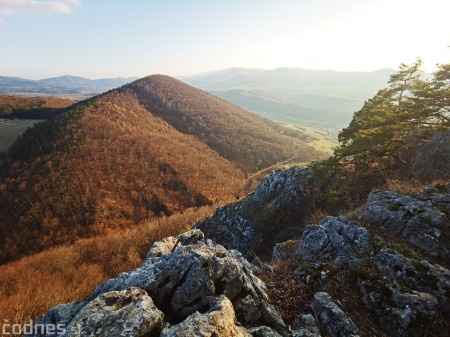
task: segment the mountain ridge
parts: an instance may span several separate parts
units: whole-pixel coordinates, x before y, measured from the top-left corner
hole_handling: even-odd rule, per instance
[[[91,95],[99,94],[103,92],[123,85],[139,78],[135,77],[119,77],[113,78],[91,79],[70,75],[64,75],[62,76],[33,80],[17,77],[0,76],[0,94],[78,94]]]
[[[251,68],[229,68],[223,70],[178,78],[194,86],[235,103],[247,110],[255,112],[273,120],[284,123],[305,124],[318,127],[337,128],[344,127],[350,120],[353,112],[361,107],[364,101],[374,95],[377,91],[385,86],[391,74],[396,71],[389,69],[381,69],[370,72],[361,72],[326,70],[317,70],[297,68],[257,69]]]

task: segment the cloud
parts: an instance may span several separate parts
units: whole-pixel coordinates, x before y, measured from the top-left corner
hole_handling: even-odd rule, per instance
[[[0,25],[5,25],[6,23],[3,17],[7,15],[11,15],[23,13],[68,13],[72,12],[73,8],[81,3],[81,0],[0,0]]]

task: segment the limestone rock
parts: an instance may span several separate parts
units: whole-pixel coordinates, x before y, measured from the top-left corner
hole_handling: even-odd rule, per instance
[[[362,292],[364,301],[369,308],[375,311],[378,317],[380,324],[384,330],[396,337],[402,337],[407,336],[416,337],[428,335],[441,335],[433,333],[433,321],[437,312],[438,306],[437,300],[430,294],[415,291],[407,292],[402,291],[388,284],[383,280],[373,281],[365,280],[360,282],[360,288]]]
[[[329,334],[333,337],[339,337],[343,336],[350,337],[360,337],[358,329],[351,319],[333,302],[331,296],[325,292],[317,292],[314,296],[311,306],[317,321],[325,327]]]
[[[266,326],[259,326],[261,327],[256,327],[248,329],[248,330],[251,334],[254,337],[281,337],[281,335],[276,331]]]
[[[264,283],[253,274],[254,267],[237,251],[228,252],[225,248],[204,239],[203,233],[194,229],[175,238],[167,238],[155,243],[152,247],[148,257],[139,268],[126,273],[121,273],[117,278],[108,280],[98,287],[86,303],[76,304],[69,304],[51,309],[43,319],[55,323],[69,323],[69,327],[82,326],[87,336],[126,335],[126,329],[132,329],[131,336],[151,336],[161,330],[164,321],[164,335],[181,335],[183,331],[192,331],[197,323],[206,336],[212,328],[217,335],[251,336],[247,328],[262,327],[257,331],[269,331],[276,330],[281,337],[286,335],[284,322],[270,303]],[[177,242],[175,250],[171,244]]]
[[[164,328],[159,337],[170,337],[174,336],[179,337],[189,337],[193,336],[202,337],[211,337],[209,336],[224,337],[232,336],[239,337],[250,337],[252,336],[245,328],[237,326],[235,321],[236,319],[232,304],[223,294],[218,298],[214,297],[208,298],[207,308],[206,306],[204,313],[196,312],[187,317],[185,320],[178,324],[170,326]]]
[[[136,270],[130,273],[126,281],[126,286],[136,286],[146,290],[151,296],[155,302],[166,314],[169,320],[182,320],[196,311],[201,311],[203,307],[207,306],[209,296],[215,296],[226,295],[232,302],[239,320],[242,324],[257,325],[266,325],[279,329],[283,329],[284,325],[281,319],[269,303],[265,286],[259,279],[255,277],[251,270],[221,246],[210,247],[203,243],[180,247],[172,254],[163,255],[156,261],[146,268]]]
[[[381,249],[374,259],[374,265],[381,271],[387,274],[391,275],[404,281],[411,287],[420,291],[432,294],[438,300],[441,310],[446,311],[450,311],[450,271],[436,264],[432,264],[425,260],[421,261],[408,258],[402,255],[387,249]]]
[[[273,307],[268,301],[268,297],[265,286],[253,273],[254,268],[240,253],[235,251],[229,252],[223,247],[219,245],[208,245],[201,239],[195,243],[182,246],[178,246],[173,253],[163,254],[156,258],[152,257],[138,268],[128,273],[121,274],[118,279],[108,280],[95,291],[97,297],[102,291],[121,290],[130,287],[138,287],[147,291],[155,303],[165,314],[168,322],[180,322],[196,311],[201,311],[208,306],[210,296],[226,295],[231,301],[235,309],[239,322],[247,326],[253,326],[266,325],[280,331],[284,331],[284,323]]]
[[[297,225],[310,213],[323,197],[321,191],[323,187],[315,178],[311,170],[296,167],[285,170],[276,170],[262,180],[253,193],[239,201],[218,208],[211,218],[197,223],[195,227],[202,230],[207,237],[219,243],[229,249],[237,249],[248,259],[253,257],[253,253],[260,256],[265,255],[269,257],[273,246],[278,242],[282,242],[301,235],[302,229]]]
[[[37,321],[37,325],[44,327],[52,326],[65,327],[78,313],[85,305],[85,302],[73,302],[71,303],[61,304],[52,308],[42,317]],[[34,329],[34,333],[28,336],[33,336],[33,335],[45,337],[56,336],[56,332],[51,332],[43,331],[36,325],[32,328]]]
[[[319,329],[314,318],[311,314],[304,314],[295,319],[292,326],[292,337],[321,337]]]
[[[441,231],[448,228],[449,224],[447,216],[437,208],[433,206],[430,201],[421,201],[414,198],[389,191],[374,190],[370,193],[367,201],[363,208],[360,216],[361,220],[379,226],[383,229],[397,235],[400,235],[407,239],[411,244],[430,256],[445,257],[449,257],[449,249],[445,245],[441,243]]]
[[[448,193],[439,193],[433,192],[435,193],[423,193],[415,195],[414,196],[415,199],[426,202],[431,202],[432,206],[437,208],[448,216],[450,215],[450,194]],[[449,188],[450,186],[449,184],[447,188]]]
[[[315,225],[307,226],[303,234],[300,245],[299,255],[305,260],[310,260],[326,262],[330,262],[337,264],[353,265],[358,262],[359,258],[358,252],[355,251],[355,247],[362,249],[367,247],[371,238],[366,229],[348,220],[338,217],[327,217],[321,221],[319,225]]]
[[[146,260],[151,259],[149,258],[159,257],[163,254],[167,254],[171,253],[177,243],[177,238],[173,237],[168,237],[163,239],[152,244],[148,254],[147,255]]]
[[[66,327],[66,333],[62,336],[96,336],[100,337],[115,336],[119,337],[127,333],[134,336],[148,336],[158,334],[162,328],[164,316],[162,312],[156,308],[151,298],[143,290],[136,288],[132,288],[128,290],[116,291],[106,293],[98,297],[84,306]]]

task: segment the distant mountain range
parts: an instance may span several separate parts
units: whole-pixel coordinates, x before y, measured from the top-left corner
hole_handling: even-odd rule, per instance
[[[137,79],[138,77],[97,79],[93,80],[81,77],[73,76],[63,76],[37,80],[32,80],[15,77],[8,77],[0,76],[0,94],[37,94],[54,95],[59,94],[82,95],[92,96],[123,85],[131,82]]]
[[[348,124],[354,112],[362,107],[363,102],[371,97],[387,85],[390,75],[396,71],[392,69],[383,69],[371,72],[347,72],[327,70],[311,70],[296,68],[279,68],[274,70],[239,68],[228,69],[180,78],[184,82],[232,102],[250,111],[256,112],[270,119],[285,123],[304,124],[320,127],[341,128]]]
[[[297,68],[279,68],[275,70],[243,68],[229,68],[229,69],[178,78],[184,82],[236,104],[245,109],[279,122],[313,126],[315,127],[341,129],[349,123],[354,112],[360,109],[364,101],[375,95],[377,91],[385,87],[390,76],[396,71],[392,69],[383,69],[371,72],[349,72],[326,70],[312,70]],[[99,79],[93,80],[81,77],[71,76],[63,76],[39,80],[31,80],[14,77],[0,77],[0,94],[57,95],[78,95],[82,98],[92,96],[134,81],[138,77]]]

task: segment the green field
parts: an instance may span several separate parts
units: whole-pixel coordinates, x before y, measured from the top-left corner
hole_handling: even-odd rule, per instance
[[[29,120],[11,119],[13,120],[0,119],[0,152],[5,152],[13,143],[27,128],[32,127],[36,123],[42,120]]]
[[[306,136],[308,136],[312,139],[307,143],[317,150],[323,151],[327,154],[331,155],[335,148],[339,144],[337,140],[337,131],[334,129],[324,129],[314,128],[309,126],[301,125],[290,124],[278,123],[286,128],[293,130],[297,130]]]

